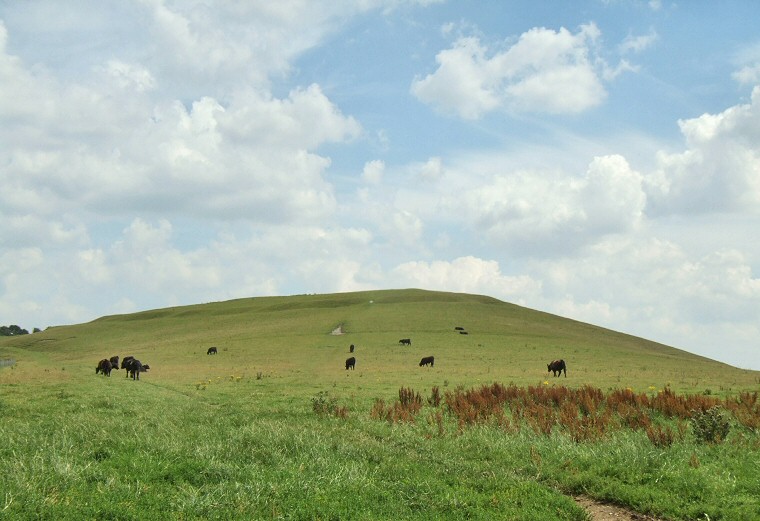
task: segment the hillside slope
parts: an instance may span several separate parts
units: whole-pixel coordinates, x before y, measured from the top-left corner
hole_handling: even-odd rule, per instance
[[[409,289],[278,297],[260,297],[153,310],[124,315],[106,316],[85,324],[55,327],[36,334],[0,340],[0,355],[18,359],[17,375],[40,367],[65,369],[66,376],[48,371],[48,377],[71,378],[90,375],[100,357],[135,355],[153,368],[146,378],[167,385],[185,386],[199,379],[243,375],[277,379],[295,389],[302,384],[305,392],[322,385],[355,386],[355,380],[362,377],[365,388],[381,390],[406,385],[468,385],[498,381],[530,385],[560,382],[546,372],[546,364],[557,357],[567,360],[568,376],[560,381],[571,386],[589,384],[600,387],[631,387],[640,391],[667,386],[686,392],[733,392],[739,389],[756,389],[760,380],[759,372],[742,370],[674,348],[610,330],[477,295]],[[343,367],[350,343],[356,345],[357,370],[347,373]],[[435,368],[422,369],[418,365],[421,356],[435,355]],[[206,348],[213,345],[219,348],[218,356],[206,356]],[[412,346],[400,346],[398,339],[411,338]]]

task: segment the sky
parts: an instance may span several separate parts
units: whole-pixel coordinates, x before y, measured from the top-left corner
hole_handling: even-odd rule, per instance
[[[760,2],[659,0],[493,1],[380,0],[118,1],[0,0],[0,323],[31,329],[90,321],[100,316],[247,297],[412,288],[480,294],[642,337],[743,368],[760,369],[760,45]]]

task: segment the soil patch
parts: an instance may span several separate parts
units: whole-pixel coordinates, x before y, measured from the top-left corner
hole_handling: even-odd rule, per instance
[[[589,514],[592,521],[662,521],[661,519],[647,515],[634,512],[630,510],[618,506],[597,501],[585,496],[574,496],[576,503],[586,510]]]

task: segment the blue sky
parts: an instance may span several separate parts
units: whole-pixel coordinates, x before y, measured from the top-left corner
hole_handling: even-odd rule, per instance
[[[644,337],[745,368],[760,369],[760,246],[755,239],[760,205],[760,42],[754,23],[760,16],[756,2],[683,2],[631,0],[532,2],[452,2],[416,0],[208,2],[148,0],[132,2],[0,2],[0,322],[30,328],[87,321],[103,315],[242,297],[414,287],[482,294]]]

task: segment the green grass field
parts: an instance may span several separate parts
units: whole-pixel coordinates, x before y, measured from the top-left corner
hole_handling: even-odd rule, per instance
[[[43,332],[0,340],[0,358],[16,359],[15,366],[0,368],[0,519],[586,519],[569,495],[581,493],[668,519],[760,519],[760,436],[753,418],[760,415],[760,405],[750,404],[743,415],[726,410],[731,432],[718,444],[695,440],[691,420],[654,409],[645,411],[651,430],[622,427],[629,417],[606,401],[590,412],[581,404],[570,422],[592,434],[580,442],[567,425],[568,406],[499,405],[507,414],[468,424],[445,403],[435,406],[426,401],[436,387],[443,397],[497,383],[537,394],[592,387],[607,395],[621,389],[653,401],[661,392],[708,397],[729,406],[743,391],[746,400],[760,389],[760,373],[738,369],[653,342],[480,296],[412,290],[244,299],[105,317],[86,324],[49,328]],[[133,355],[152,367],[137,383],[120,371],[108,378],[94,374],[98,360],[115,355]],[[412,389],[424,398],[418,411],[389,420],[372,416],[380,401],[390,408],[403,388]],[[568,377],[552,378],[545,365],[555,357],[567,360]],[[356,370],[344,370],[350,344],[355,344]],[[435,355],[435,367],[418,367],[421,356]],[[218,346],[218,355],[205,355],[208,346]],[[534,412],[550,432],[540,432]],[[650,432],[669,433],[664,443]],[[412,346],[399,346],[400,338],[411,338]]]

